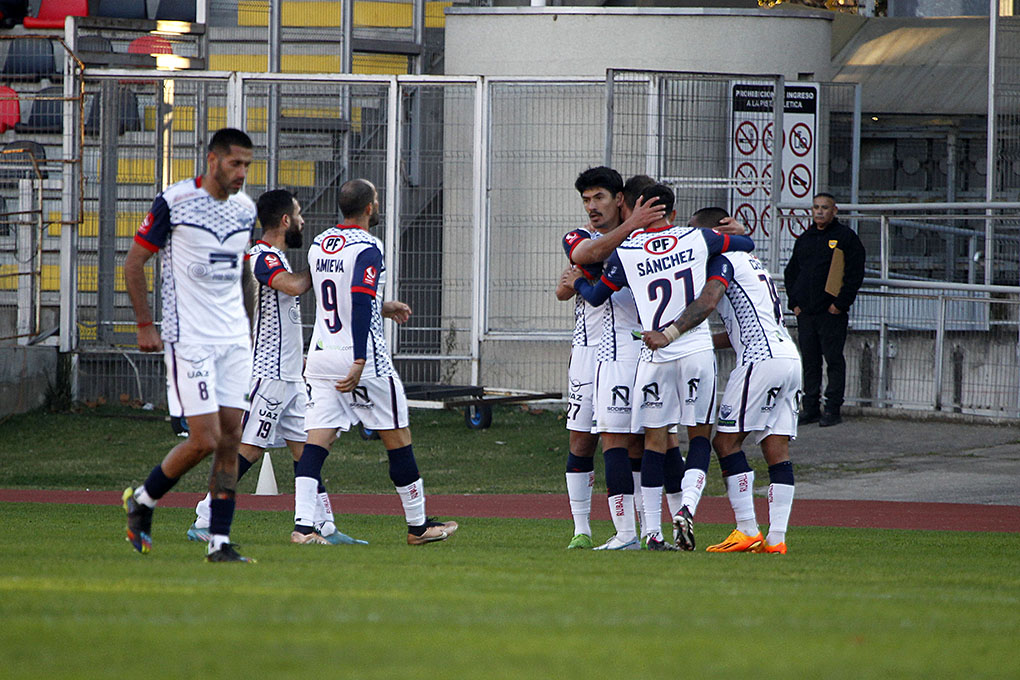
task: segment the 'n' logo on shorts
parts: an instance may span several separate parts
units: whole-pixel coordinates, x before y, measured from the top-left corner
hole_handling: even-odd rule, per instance
[[[618,400],[622,402],[624,406],[630,406],[630,388],[627,386],[617,385],[612,388],[612,402],[614,406],[617,405]]]
[[[698,389],[700,382],[700,378],[692,378],[687,382],[688,390],[688,401],[692,401],[696,399]]]
[[[642,389],[643,403],[656,402],[660,400],[659,391],[659,386],[657,382],[654,382],[644,385]]]
[[[363,386],[357,386],[351,391],[353,403],[363,402],[366,404],[371,404],[371,401],[369,397],[367,387]]]

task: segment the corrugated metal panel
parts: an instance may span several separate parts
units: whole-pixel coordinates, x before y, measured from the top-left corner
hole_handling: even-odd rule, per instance
[[[836,82],[859,82],[862,86],[862,110],[869,113],[904,114],[985,115],[987,106],[988,18],[884,18],[868,20],[832,61]]]

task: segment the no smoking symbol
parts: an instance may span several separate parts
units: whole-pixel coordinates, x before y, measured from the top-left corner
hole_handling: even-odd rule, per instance
[[[748,226],[751,233],[755,232],[757,225],[757,215],[754,207],[748,203],[744,203],[737,208],[734,214],[734,218],[739,222]]]
[[[810,192],[812,184],[812,175],[810,170],[803,164],[797,164],[790,170],[789,177],[789,190],[796,198],[803,198]]]
[[[754,124],[749,121],[744,121],[736,128],[734,141],[737,148],[742,155],[750,155],[756,150],[758,143],[758,133]]]
[[[811,151],[813,144],[813,135],[810,128],[805,123],[798,123],[791,128],[790,137],[790,146],[792,151],[796,156],[801,157],[805,156]]]

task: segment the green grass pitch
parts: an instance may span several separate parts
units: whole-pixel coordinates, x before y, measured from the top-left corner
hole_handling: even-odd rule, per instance
[[[683,677],[884,678],[1015,677],[1020,623],[1020,577],[1015,566],[1020,542],[1016,535],[846,529],[800,528],[787,556],[736,554],[565,551],[571,524],[561,520],[463,519],[461,530],[446,544],[406,547],[400,517],[340,516],[341,529],[370,541],[370,546],[300,546],[287,544],[292,516],[285,512],[238,512],[233,537],[258,564],[205,564],[202,546],[184,540],[191,510],[157,509],[152,554],[138,556],[123,538],[123,511],[117,507],[5,503],[0,543],[0,674],[5,678],[197,678],[201,677],[484,678],[672,678]],[[596,535],[609,535],[609,523],[597,523]],[[725,526],[704,531],[723,535]]]

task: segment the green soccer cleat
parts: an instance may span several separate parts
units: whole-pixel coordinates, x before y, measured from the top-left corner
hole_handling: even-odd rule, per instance
[[[577,549],[592,549],[594,546],[593,542],[590,536],[586,534],[577,534],[572,538],[567,547],[568,550]]]
[[[136,501],[134,497],[134,490],[131,486],[122,493],[123,506],[127,516],[127,523],[126,538],[138,553],[146,554],[150,552],[152,543],[151,538],[151,530],[153,511],[152,509]]]

